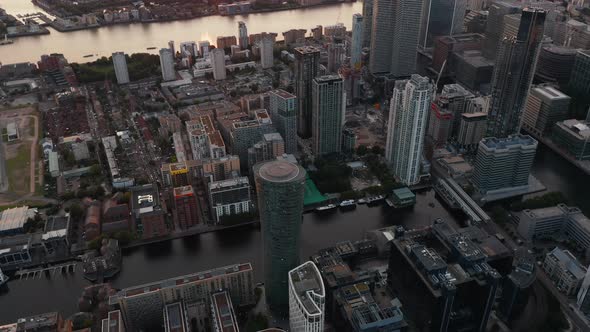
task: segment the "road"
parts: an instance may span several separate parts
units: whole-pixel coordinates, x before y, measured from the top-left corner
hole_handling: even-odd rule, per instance
[[[590,332],[590,327],[582,317],[581,317],[579,312],[571,309],[570,304],[572,304],[566,296],[557,290],[555,286],[542,269],[537,269],[537,280],[541,282],[551,293],[559,302],[561,304],[562,310],[568,318],[570,322],[574,324],[574,331]]]

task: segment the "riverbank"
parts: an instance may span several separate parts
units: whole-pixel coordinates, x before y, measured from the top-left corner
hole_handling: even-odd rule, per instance
[[[590,176],[590,161],[585,161],[579,160],[575,158],[565,150],[553,142],[550,138],[546,137],[541,137],[525,130],[526,133],[530,135],[550,149],[554,152],[558,154],[568,162],[582,171],[586,174]]]

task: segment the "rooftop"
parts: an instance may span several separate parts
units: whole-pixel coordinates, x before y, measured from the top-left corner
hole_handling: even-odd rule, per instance
[[[158,281],[141,285],[131,287],[123,289],[109,299],[109,303],[114,304],[121,298],[136,296],[158,291],[161,289],[176,287],[183,285],[195,283],[207,282],[217,277],[236,273],[249,271],[252,272],[252,267],[250,263],[244,263],[242,264],[236,264],[217,268],[210,270],[195,273]]]
[[[174,191],[174,195],[175,197],[186,196],[193,196],[194,194],[194,192],[192,186],[188,185],[187,186],[177,187],[173,189]]]
[[[574,135],[579,139],[590,139],[590,123],[574,119],[570,119],[562,122],[558,122],[556,125],[561,128],[569,132]]]
[[[303,306],[308,315],[321,315],[322,308],[317,305],[315,297],[325,297],[325,292],[320,272],[317,267],[313,262],[309,261],[291,270],[289,273],[289,284],[291,288],[298,297],[298,300]]]
[[[528,135],[514,135],[504,138],[493,138],[495,137],[484,138],[479,144],[484,146],[490,150],[505,150],[513,148],[524,148],[522,147],[532,148],[536,149],[538,143],[535,139]]]
[[[285,99],[296,98],[296,96],[286,91],[281,89],[279,89],[271,91],[271,93],[275,94]]]
[[[230,296],[226,291],[222,291],[211,295],[212,302],[215,312],[215,317],[218,328],[220,328],[219,332],[237,332],[239,331]]]
[[[408,188],[407,187],[403,187],[403,188],[394,189],[393,191],[393,195],[397,196],[400,199],[409,199],[414,198],[416,197],[414,193]]]
[[[186,328],[184,320],[184,315],[182,305],[179,301],[175,303],[169,304],[165,306],[165,324],[167,328],[166,331],[175,332],[185,332]]]
[[[23,227],[30,215],[28,206],[22,206],[9,209],[2,211],[0,217],[0,233],[19,229]]]
[[[297,165],[290,163],[286,161],[275,160],[275,161],[266,162],[259,167],[258,171],[258,175],[262,178],[268,181],[275,182],[288,182],[296,179],[302,173],[302,169]]]
[[[237,177],[239,178],[235,178],[218,181],[214,181],[209,183],[209,189],[212,190],[217,190],[230,188],[235,187],[239,187],[248,186],[250,185],[248,177]]]
[[[303,54],[320,53],[321,51],[321,49],[317,47],[311,46],[300,46],[302,47],[297,47],[294,49],[294,53],[296,54],[298,53]]]
[[[534,91],[539,94],[540,94],[545,97],[552,100],[563,99],[570,99],[570,97],[569,96],[554,88],[549,86],[541,86],[531,89]]]
[[[552,256],[559,261],[560,265],[564,267],[574,276],[578,279],[583,279],[586,273],[586,268],[581,265],[578,261],[575,256],[574,256],[567,250],[563,250],[557,247],[547,254]]]

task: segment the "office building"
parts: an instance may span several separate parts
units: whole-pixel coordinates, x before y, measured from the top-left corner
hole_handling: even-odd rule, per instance
[[[501,276],[490,264],[487,253],[465,234],[457,231],[442,220],[437,220],[428,232],[407,232],[391,241],[391,248],[388,275],[388,285],[398,292],[405,311],[416,325],[415,330],[446,331],[485,331],[491,313]]]
[[[200,210],[198,205],[197,198],[192,186],[188,185],[186,186],[174,188],[173,192],[175,209],[174,212],[178,226],[182,229],[186,229],[199,223],[200,217]]]
[[[346,55],[346,49],[344,43],[336,42],[330,42],[327,49],[328,55],[328,61],[326,69],[330,73],[337,73],[343,63],[344,59]]]
[[[237,177],[235,178],[210,182],[208,185],[208,189],[209,201],[213,217],[216,223],[222,222],[224,217],[249,213],[252,208],[252,203],[250,193],[251,189],[248,177]]]
[[[282,136],[285,144],[285,153],[292,154],[297,153],[297,100],[296,96],[281,89],[270,91],[270,113],[271,119],[280,135]]]
[[[525,108],[522,124],[522,128],[528,132],[539,137],[549,134],[553,127],[558,121],[567,120],[569,113],[569,107],[571,98],[555,88],[548,86],[538,86],[530,89]]]
[[[354,153],[356,148],[357,138],[356,132],[351,128],[344,128],[342,134],[342,151],[345,153]]]
[[[299,263],[300,249],[301,221],[303,210],[303,201],[305,188],[306,172],[301,166],[285,161],[276,160],[255,165],[253,171],[255,178],[258,197],[258,209],[262,227],[265,289],[267,302],[272,310],[284,313],[288,313],[289,299],[287,276],[289,271],[296,267]]]
[[[345,102],[345,95],[343,89],[343,79],[336,75],[328,75],[315,78],[313,81],[312,98],[312,127],[313,151],[316,156],[321,156],[334,153],[340,153],[342,145],[342,131],[344,122]]]
[[[275,43],[274,39],[272,35],[269,35],[262,37],[258,44],[260,51],[260,57],[261,65],[263,69],[271,68],[274,64],[274,47]]]
[[[213,69],[213,76],[215,80],[223,80],[226,78],[225,55],[224,48],[217,48],[210,51],[210,57],[211,65]]]
[[[290,331],[297,332],[319,332],[324,331],[325,301],[325,291],[324,286],[320,272],[317,267],[313,262],[309,261],[289,271],[288,275],[289,291],[289,319]]]
[[[558,290],[568,296],[576,295],[588,270],[579,263],[575,256],[569,251],[555,247],[552,251],[547,254],[543,263],[543,269],[547,275],[554,283]]]
[[[461,119],[459,131],[457,137],[457,142],[461,148],[464,148],[469,150],[473,150],[477,149],[479,142],[484,138],[486,130],[487,122],[487,113],[481,112],[477,112],[473,113],[465,113],[461,114]]]
[[[247,49],[249,45],[249,41],[247,29],[245,22],[239,20],[238,24],[238,28],[239,44],[240,48],[243,50]]]
[[[212,331],[217,332],[239,332],[238,322],[237,321],[230,294],[224,290],[212,294],[211,297]]]
[[[498,0],[491,3],[488,10],[489,12],[486,26],[484,46],[483,48],[484,56],[489,59],[495,59],[498,51],[499,44],[503,37],[504,21],[505,16],[512,14],[520,13],[521,9],[520,5],[516,3],[500,0]]]
[[[221,133],[225,140],[230,141],[232,153],[239,156],[240,162],[242,169],[248,169],[248,149],[261,140],[264,134],[270,133],[275,131],[272,125],[272,121],[268,113],[264,108],[259,110],[251,111],[249,115],[244,113],[238,113],[226,116],[221,119],[218,118]]]
[[[468,112],[468,108],[472,100],[476,97],[460,84],[445,84],[440,94],[437,95],[437,103],[440,107],[449,111],[452,115],[452,125],[450,131],[449,136],[455,138],[458,134],[460,123],[462,113]]]
[[[373,0],[373,16],[371,36],[370,71],[374,74],[390,74],[394,77],[401,77],[408,76],[415,73],[420,26],[422,11],[423,0]]]
[[[256,143],[248,149],[248,169],[250,169],[256,164],[260,162],[271,160],[275,159],[285,154],[285,144],[283,139],[280,134],[275,132],[276,133],[272,133],[264,134],[262,140]]]
[[[390,106],[385,155],[387,161],[392,169],[394,176],[405,185],[417,184],[420,180],[420,168],[424,143],[424,138],[427,126],[427,120],[433,89],[428,78],[413,74],[410,80],[399,80],[395,82]]]
[[[140,234],[143,239],[147,239],[167,235],[169,231],[165,218],[166,214],[160,203],[160,197],[158,191],[157,186],[153,184],[145,184],[147,185],[138,186],[130,188],[131,196],[131,202],[130,202],[133,224],[133,228]]]
[[[479,91],[488,94],[490,89],[490,85],[492,78],[494,67],[494,62],[484,57],[480,51],[474,50],[468,50],[468,51],[453,53],[451,59],[449,70],[455,73],[456,81],[472,91]]]
[[[374,0],[363,1],[362,15],[363,21],[363,27],[362,32],[363,30],[362,47],[370,47],[371,43],[372,28],[373,20],[373,4]]]
[[[488,192],[505,190],[510,188],[523,187],[528,186],[530,172],[534,159],[538,143],[535,139],[527,135],[516,135],[505,138],[484,138],[479,144],[476,156],[474,174],[472,180],[476,188],[483,194]]]
[[[297,132],[300,137],[305,138],[311,137],[312,133],[312,85],[313,79],[319,75],[320,57],[320,49],[315,47],[307,46],[305,47],[299,47],[294,49],[295,61],[294,77],[295,89],[295,94],[297,97]]]
[[[580,289],[577,294],[576,298],[576,302],[579,309],[585,314],[590,313],[590,291],[589,293],[590,287],[590,269],[587,269],[586,273],[582,282]]]
[[[435,149],[444,147],[451,136],[454,114],[447,108],[448,104],[444,104],[439,99],[431,104],[427,133],[427,140],[426,144],[430,152]]]
[[[126,60],[126,56],[124,52],[116,52],[112,54],[113,65],[114,65],[116,79],[118,84],[125,84],[130,82],[128,69]]]
[[[590,50],[578,50],[576,55],[567,90],[568,94],[573,98],[576,107],[574,109],[575,115],[580,117],[584,115],[587,111],[590,104]]]
[[[434,47],[432,57],[432,69],[438,73],[443,69],[443,73],[452,72],[448,69],[455,66],[450,65],[453,61],[452,54],[472,50],[479,50],[481,49],[484,36],[476,33],[466,33],[464,34],[460,34],[437,37],[434,41]],[[445,70],[441,67],[447,62],[445,66]],[[457,70],[457,67],[452,69]]]
[[[582,121],[574,119],[570,119],[562,122],[558,122],[553,128],[552,140],[556,144],[567,151],[571,156],[578,160],[590,160],[590,120]]]
[[[543,35],[543,31],[545,16],[545,10],[525,8],[522,13],[516,29],[505,29],[505,35],[500,43],[492,80],[492,91],[491,104],[488,116],[487,136],[500,138],[519,133],[526,100],[532,81]],[[509,22],[506,22],[507,27]]]
[[[176,55],[175,44],[173,40],[171,40],[168,42],[168,46],[170,50],[174,56]]]
[[[227,50],[225,49],[230,49],[232,45],[237,45],[237,40],[235,36],[218,36],[216,40],[216,45],[218,49]]]
[[[564,204],[558,204],[557,206],[537,209],[526,209],[516,215],[518,222],[518,232],[527,242],[531,243],[538,240],[549,239],[556,241],[564,240],[573,242],[580,248],[587,250],[590,246],[590,220],[576,207],[569,207]]]
[[[562,46],[548,45],[542,47],[540,52],[535,75],[535,78],[547,83],[557,83],[561,89],[565,89],[570,79],[576,56],[578,50]]]
[[[209,57],[210,43],[209,41],[199,41],[197,45],[198,45],[199,55],[204,58],[208,58]]]
[[[205,331],[210,326],[207,319],[211,312],[211,308],[208,304],[211,294],[222,289],[227,290],[231,296],[232,302],[238,306],[255,304],[253,269],[250,263],[225,266],[204,271],[126,288],[109,297],[109,304],[121,310],[127,330],[134,331],[160,329],[165,325],[163,311],[168,304],[183,303],[186,319],[192,327],[187,330]]]
[[[350,56],[351,57],[350,62],[351,68],[356,69],[360,69],[361,65],[361,57],[363,45],[363,41],[364,33],[363,29],[364,25],[363,20],[363,16],[357,13],[353,15],[352,32],[352,38]]]
[[[431,47],[438,36],[444,36],[461,34],[463,30],[465,14],[468,0],[425,0],[423,4],[422,15],[422,20],[420,30],[420,47],[424,48]]]
[[[172,52],[169,48],[162,48],[159,53],[160,57],[160,63],[163,81],[171,81],[176,79],[175,65],[174,56]]]

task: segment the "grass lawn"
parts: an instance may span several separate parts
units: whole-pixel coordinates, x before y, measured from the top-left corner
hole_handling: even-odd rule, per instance
[[[30,192],[30,169],[28,164],[30,163],[30,145],[25,143],[21,145],[18,149],[17,155],[13,158],[6,160],[7,175],[9,182],[9,190],[16,193],[26,193]]]

